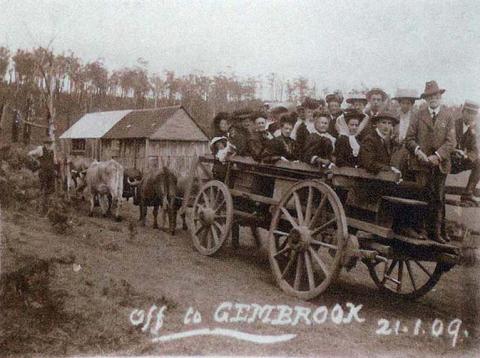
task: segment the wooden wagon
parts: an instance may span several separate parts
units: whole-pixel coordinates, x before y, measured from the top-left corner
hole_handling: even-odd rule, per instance
[[[461,260],[460,248],[452,244],[444,244],[402,236],[397,229],[403,225],[422,224],[426,202],[417,200],[420,188],[414,183],[400,182],[398,174],[387,172],[374,176],[362,169],[350,168],[336,168],[327,172],[303,163],[280,162],[274,165],[261,164],[248,157],[237,157],[226,163],[226,174],[223,181],[213,179],[210,168],[215,159],[210,156],[203,156],[196,161],[184,198],[182,210],[188,214],[189,229],[194,246],[202,255],[212,255],[218,252],[233,232],[234,241],[239,231],[234,229],[239,225],[267,229],[269,258],[272,270],[278,284],[285,292],[303,299],[311,299],[326,290],[339,274],[342,268],[352,269],[359,260],[366,265],[374,282],[382,291],[408,298],[418,298],[433,288],[441,276]],[[192,189],[193,178],[199,170],[205,178],[195,193]]]

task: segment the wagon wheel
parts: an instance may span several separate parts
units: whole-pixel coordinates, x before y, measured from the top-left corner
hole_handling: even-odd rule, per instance
[[[424,295],[432,289],[436,284],[445,270],[445,266],[440,263],[429,261],[423,261],[405,257],[401,258],[391,258],[386,262],[369,260],[365,262],[368,268],[370,275],[374,282],[381,291],[392,295],[408,299],[415,299]]]
[[[301,299],[310,299],[315,297],[325,290],[340,272],[342,259],[348,238],[347,223],[343,207],[339,199],[333,190],[323,182],[313,180],[309,180],[293,185],[284,195],[274,213],[269,232],[269,255],[271,267],[277,282],[284,291]]]
[[[233,217],[233,202],[231,196],[227,187],[220,181],[213,180],[206,183],[199,191],[196,197],[191,214],[191,218],[190,233],[195,247],[202,255],[212,255],[219,250],[230,233]]]

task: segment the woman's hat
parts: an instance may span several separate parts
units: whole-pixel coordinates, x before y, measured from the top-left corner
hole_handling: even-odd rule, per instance
[[[398,124],[399,122],[399,121],[398,117],[394,113],[387,111],[382,111],[377,115],[371,118],[373,123],[377,123],[379,119],[387,119],[392,120],[394,124]]]
[[[420,99],[417,94],[417,91],[413,89],[397,89],[395,96],[392,99],[399,101],[402,99],[407,99],[415,101],[416,100]]]
[[[353,119],[357,119],[360,121],[361,121],[365,118],[365,114],[358,111],[354,109],[349,109],[345,110],[343,115],[346,123]]]

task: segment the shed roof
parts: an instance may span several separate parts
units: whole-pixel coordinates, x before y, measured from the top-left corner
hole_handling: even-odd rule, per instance
[[[133,110],[122,110],[120,111],[112,111],[88,113],[83,116],[60,136],[61,139],[81,139],[100,138],[106,134],[113,126]]]
[[[109,139],[144,138],[167,140],[202,141],[208,141],[208,137],[193,119],[187,111],[181,106],[162,107],[161,108],[144,110],[136,110],[129,113],[112,127],[103,137]]]

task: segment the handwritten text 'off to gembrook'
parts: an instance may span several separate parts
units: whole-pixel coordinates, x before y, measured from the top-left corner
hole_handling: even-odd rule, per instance
[[[269,335],[243,332],[237,329],[226,328],[220,326],[226,324],[239,324],[244,329],[251,325],[258,323],[273,326],[322,325],[328,323],[332,323],[336,325],[345,325],[353,323],[365,324],[366,320],[361,313],[362,305],[356,305],[348,302],[344,305],[336,304],[332,307],[322,306],[312,308],[301,306],[277,305],[267,305],[237,303],[226,301],[218,305],[212,315],[212,320],[221,327],[211,328],[198,328],[202,322],[202,313],[193,307],[189,307],[184,314],[182,323],[188,330],[176,333],[166,334],[159,334],[164,325],[167,307],[153,305],[147,310],[135,309],[131,312],[129,317],[131,324],[142,327],[143,332],[149,331],[154,337],[153,342],[163,342],[196,336],[224,336],[260,344],[268,344],[284,342],[296,338],[296,334]],[[456,346],[458,331],[456,333],[451,346]],[[459,328],[457,323],[461,320],[455,319],[455,328]],[[448,334],[453,330],[449,329]],[[375,333],[379,334],[377,329]]]

